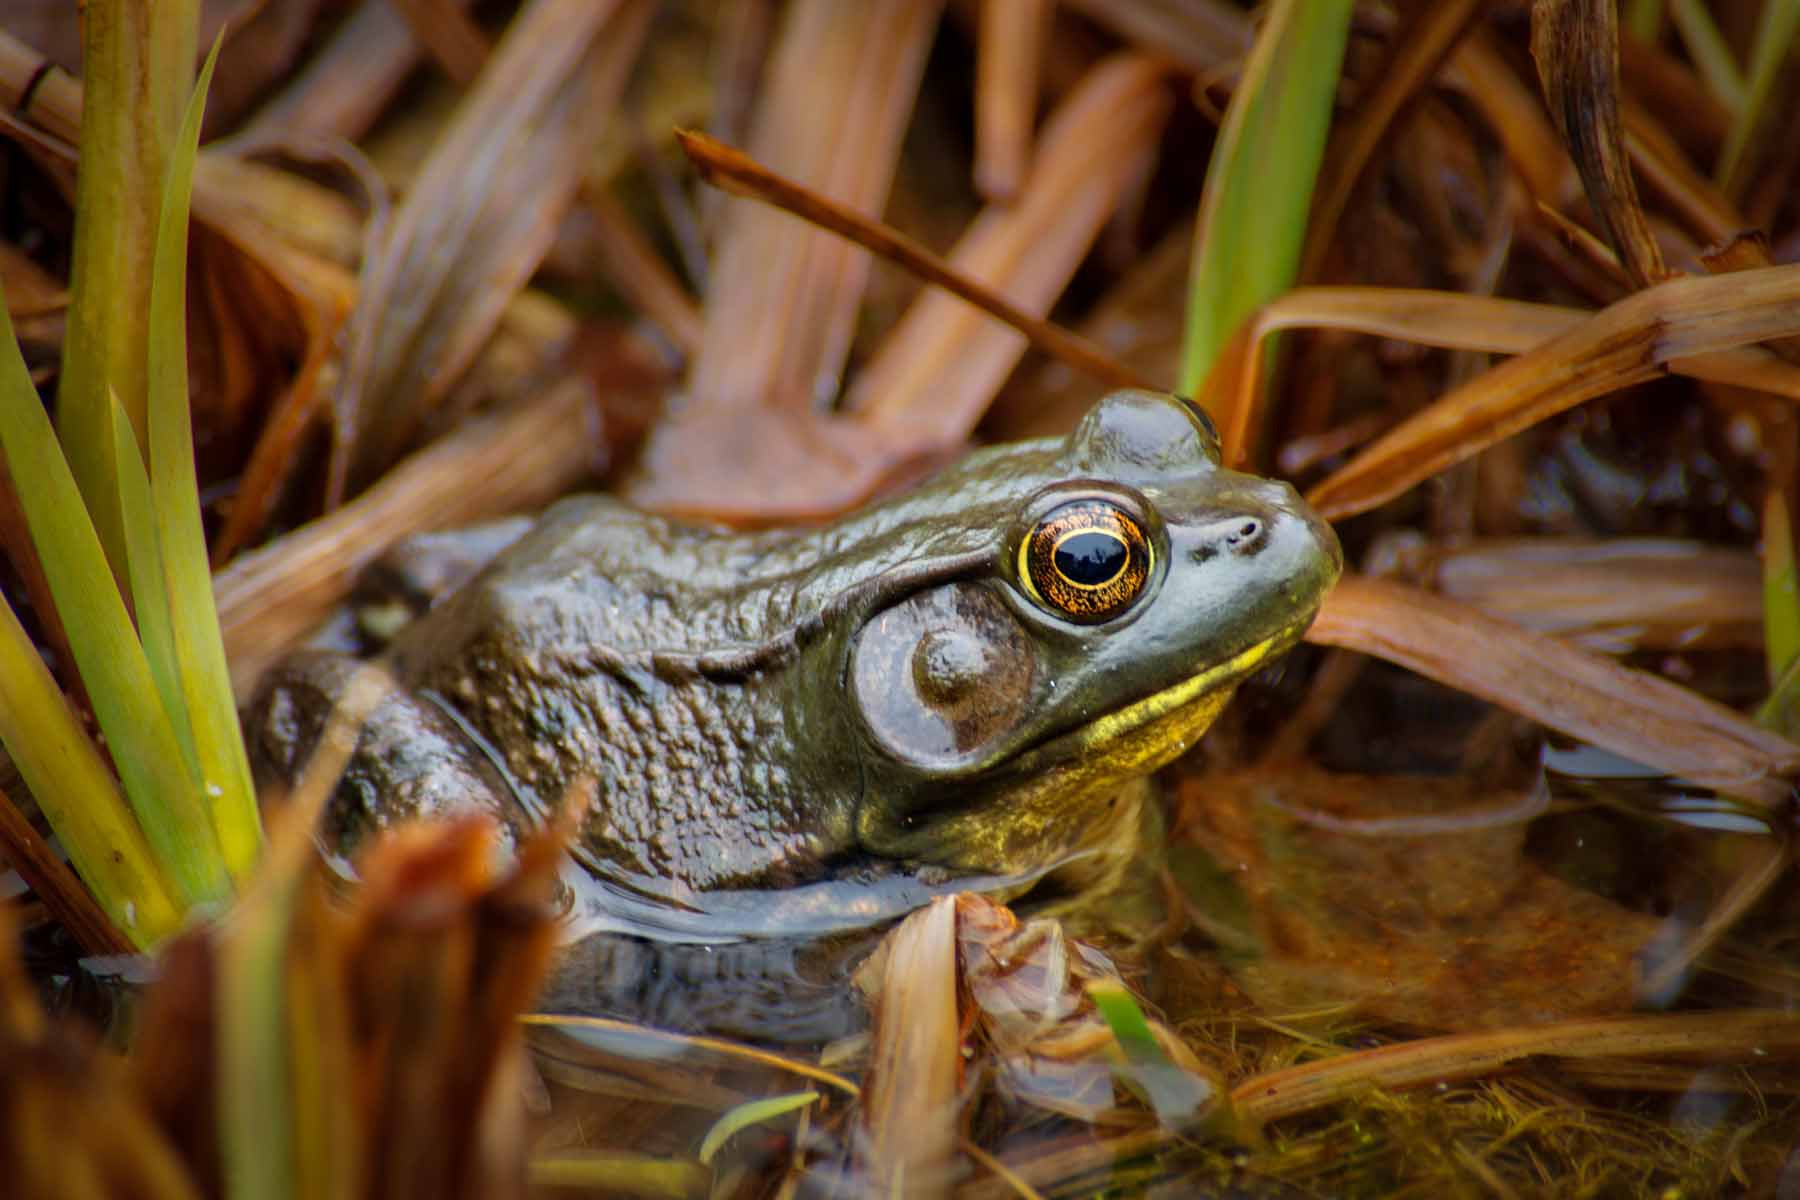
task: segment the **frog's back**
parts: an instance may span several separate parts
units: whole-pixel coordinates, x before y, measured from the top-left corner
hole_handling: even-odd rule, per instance
[[[777,535],[723,535],[717,530],[682,524],[633,510],[606,496],[588,494],[561,501],[472,582],[459,590],[396,642],[396,658],[404,664],[455,653],[445,640],[461,631],[488,637],[496,630],[514,630],[520,643],[542,653],[607,650],[619,655],[691,652],[763,638],[787,597],[747,592],[744,579],[758,573],[758,561],[793,537]]]
[[[462,588],[395,644],[402,663],[415,657],[408,646],[446,654],[445,638],[458,629],[511,628],[539,651],[592,652],[600,648],[626,660],[634,656],[722,655],[791,637],[860,585],[906,565],[991,551],[1001,535],[995,519],[981,519],[987,506],[999,510],[1042,477],[1048,455],[1037,446],[991,448],[967,461],[957,475],[958,513],[967,519],[947,522],[942,499],[924,491],[823,527],[742,532],[645,514],[605,495],[582,495],[560,501],[471,584]]]

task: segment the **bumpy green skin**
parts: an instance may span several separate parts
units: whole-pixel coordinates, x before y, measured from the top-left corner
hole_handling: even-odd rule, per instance
[[[343,839],[418,811],[484,807],[520,830],[575,795],[584,806],[579,858],[595,872],[657,895],[794,885],[860,856],[1003,875],[1043,867],[1077,843],[1118,785],[1167,761],[1196,739],[1243,675],[1299,637],[1340,568],[1336,540],[1287,486],[1221,470],[1212,430],[1182,402],[1150,392],[1119,392],[1103,400],[1070,437],[978,451],[911,493],[821,528],[743,533],[673,523],[594,495],[562,501],[476,578],[402,633],[385,659],[399,691],[373,718],[334,806]],[[850,669],[859,636],[874,650],[905,634],[896,606],[947,588],[987,591],[947,613],[980,610],[963,641],[1031,661],[1007,677],[1009,718],[989,720],[976,743],[946,750],[910,735],[906,679]],[[1158,550],[1145,596],[1115,621],[1083,627],[1037,605],[1016,577],[1017,542],[1058,497],[1122,494],[1144,513]],[[318,656],[296,660],[267,682],[252,712],[252,754],[265,780],[294,774],[349,666]]]

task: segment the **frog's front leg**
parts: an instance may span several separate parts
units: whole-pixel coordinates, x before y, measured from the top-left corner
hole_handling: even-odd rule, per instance
[[[357,744],[338,784],[320,832],[328,851],[352,856],[373,833],[410,819],[485,811],[497,819],[511,848],[531,826],[501,771],[443,706],[397,687],[389,690],[363,721]],[[290,658],[265,676],[246,714],[245,727],[248,751],[259,795],[268,797],[291,788],[304,772],[335,706],[357,673],[383,669],[336,653],[306,652]]]

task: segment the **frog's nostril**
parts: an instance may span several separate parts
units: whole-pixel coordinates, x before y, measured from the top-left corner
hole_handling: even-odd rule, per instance
[[[1223,539],[1226,547],[1232,552],[1243,555],[1253,554],[1259,551],[1266,542],[1266,526],[1263,521],[1253,518],[1245,518],[1229,529]]]

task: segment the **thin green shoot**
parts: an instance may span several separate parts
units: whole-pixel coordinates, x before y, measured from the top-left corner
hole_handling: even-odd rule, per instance
[[[1209,166],[1196,233],[1179,390],[1195,396],[1226,341],[1249,314],[1293,285],[1304,242],[1314,186],[1324,152],[1353,4],[1348,0],[1276,0],[1271,4],[1228,109]]]
[[[1743,74],[1730,48],[1702,0],[1669,0],[1670,14],[1694,65],[1716,98],[1735,114],[1741,113],[1746,101],[1746,87]],[[1782,7],[1782,0],[1775,0],[1769,7]]]
[[[709,1164],[728,1140],[737,1133],[756,1125],[765,1123],[816,1102],[821,1096],[817,1091],[809,1090],[795,1093],[763,1098],[739,1104],[721,1115],[704,1137],[698,1153],[698,1160],[703,1164]]]
[[[170,714],[189,723],[199,786],[228,872],[241,886],[261,853],[262,831],[224,652],[198,498],[189,398],[185,308],[188,216],[198,139],[205,102],[221,42],[215,39],[189,101],[166,174],[150,300],[151,337],[147,362],[149,479],[165,581],[163,601],[173,639],[181,695]]]
[[[1118,1052],[1113,1064],[1115,1078],[1145,1099],[1162,1123],[1172,1128],[1189,1128],[1205,1122],[1217,1112],[1221,1094],[1211,1082],[1175,1063],[1157,1039],[1143,1013],[1125,986],[1117,980],[1103,979],[1090,982],[1086,990],[1113,1035]]]
[[[1790,62],[1800,30],[1800,0],[1765,0],[1753,41],[1748,81],[1741,104],[1734,108],[1733,118],[1717,163],[1715,178],[1727,196],[1738,197],[1749,181],[1750,149],[1770,120],[1783,121],[1789,113],[1769,104],[1784,66]]]
[[[1776,489],[1765,498],[1762,526],[1763,556],[1763,615],[1765,658],[1772,691],[1756,714],[1758,722],[1789,737],[1800,731],[1800,640],[1800,577],[1786,496]]]
[[[1663,19],[1663,0],[1627,0],[1624,16],[1625,25],[1635,37],[1646,45],[1654,45],[1660,37]]]

